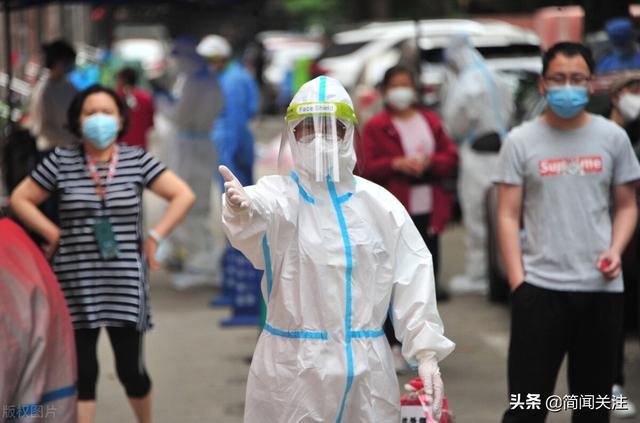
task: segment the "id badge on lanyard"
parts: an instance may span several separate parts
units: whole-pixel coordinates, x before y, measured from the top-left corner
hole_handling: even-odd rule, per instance
[[[101,184],[100,178],[94,161],[87,155],[86,158],[88,168],[96,188],[96,193],[101,201],[100,215],[97,219],[93,227],[94,233],[102,260],[109,260],[117,258],[119,253],[118,245],[112,225],[107,215],[106,202],[106,191],[107,187],[114,178],[118,161],[118,150],[116,145],[112,155],[112,159],[110,163],[106,180],[105,185]]]

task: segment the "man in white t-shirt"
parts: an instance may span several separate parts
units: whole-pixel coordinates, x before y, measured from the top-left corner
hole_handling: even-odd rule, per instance
[[[541,117],[523,124],[509,133],[500,153],[498,170],[495,180],[498,184],[498,224],[500,245],[511,287],[511,333],[508,368],[510,403],[502,422],[543,422],[547,413],[546,400],[553,393],[556,379],[564,356],[568,355],[569,392],[579,398],[606,398],[610,400],[617,346],[622,328],[623,288],[620,257],[634,230],[637,218],[634,182],[640,179],[640,168],[626,132],[612,121],[585,112],[591,90],[590,81],[594,65],[590,50],[580,43],[558,43],[544,54],[540,91],[546,97],[549,107]],[[573,422],[609,422],[609,409],[615,405],[608,401],[606,406],[584,405],[573,411]],[[535,397],[541,400],[541,407],[519,406]],[[521,220],[524,225],[525,235],[522,247],[520,238]]]

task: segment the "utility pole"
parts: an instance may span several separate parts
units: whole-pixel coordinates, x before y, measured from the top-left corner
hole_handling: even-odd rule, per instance
[[[11,124],[11,119],[13,112],[13,98],[11,89],[13,78],[12,56],[11,51],[11,34],[10,7],[9,0],[4,0],[3,5],[4,24],[5,58],[7,76],[6,91],[7,89],[6,100],[8,113],[7,124],[3,129],[3,138],[9,135]]]

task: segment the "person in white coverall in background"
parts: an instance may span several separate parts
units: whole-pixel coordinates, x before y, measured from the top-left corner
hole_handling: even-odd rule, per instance
[[[382,329],[388,310],[392,317],[397,337],[403,342],[403,355],[410,364],[417,365],[429,396],[433,415],[440,415],[444,388],[437,363],[454,350],[454,344],[443,335],[443,326],[437,309],[431,256],[405,208],[385,189],[353,174],[356,158],[354,150],[355,115],[350,97],[337,80],[322,76],[302,85],[288,108],[282,145],[291,149],[294,170],[289,174],[262,177],[255,186],[243,187],[227,167],[221,166],[220,171],[226,181],[223,199],[223,225],[231,243],[248,257],[256,268],[264,269],[263,293],[267,307],[266,323],[255,350],[248,379],[244,422],[397,422],[400,418],[399,389],[390,348]]]
[[[487,192],[492,185],[491,177],[496,167],[501,143],[509,129],[513,113],[513,91],[510,85],[501,77],[487,68],[485,61],[480,54],[470,43],[467,36],[453,37],[445,52],[445,61],[454,78],[448,85],[443,97],[442,110],[443,119],[449,134],[459,146],[460,158],[460,167],[458,183],[458,193],[466,235],[465,271],[463,275],[456,275],[450,282],[449,288],[453,293],[476,292],[486,293],[488,286],[488,236],[487,232],[485,200]]]
[[[222,109],[224,100],[215,75],[210,72],[204,60],[196,52],[196,40],[186,36],[176,39],[172,53],[179,75],[173,90],[173,97],[163,96],[156,99],[158,111],[170,122],[171,129],[168,141],[169,156],[168,161],[169,167],[189,185],[196,195],[196,202],[184,222],[177,228],[171,239],[174,254],[183,270],[173,275],[172,283],[174,287],[180,289],[195,285],[214,284],[220,277],[220,266],[221,248],[216,248],[216,243],[211,233],[210,214],[211,195],[210,194],[215,173],[216,155],[209,136],[214,121]]]

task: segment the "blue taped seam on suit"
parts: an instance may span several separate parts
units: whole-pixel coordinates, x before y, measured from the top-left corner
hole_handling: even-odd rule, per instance
[[[53,391],[44,394],[42,398],[40,403],[43,404],[74,395],[76,391],[76,385],[74,384],[63,388]]]
[[[332,201],[338,220],[345,249],[346,263],[346,273],[345,277],[346,293],[345,327],[346,341],[346,354],[348,375],[345,390],[336,422],[341,423],[346,404],[347,396],[352,386],[354,374],[353,355],[351,342],[352,338],[351,324],[352,304],[351,282],[352,264],[352,252],[347,230],[346,222],[344,218],[334,184],[330,176],[327,176],[327,184]]]
[[[287,331],[275,328],[269,324],[265,322],[264,330],[274,335],[283,337],[287,338],[298,339],[311,339],[328,340],[327,332],[298,331]]]
[[[75,384],[65,387],[61,388],[57,390],[51,391],[43,395],[39,404],[33,404],[22,406],[16,408],[16,416],[29,417],[35,416],[41,411],[40,407],[45,404],[51,402],[61,399],[69,397],[74,395],[76,391],[76,385]]]
[[[315,204],[315,200],[312,196],[308,194],[300,182],[299,178],[296,172],[292,170],[291,175],[291,176],[294,181],[298,187],[299,192],[302,198],[306,201],[311,204]]]
[[[270,299],[271,292],[272,288],[272,268],[271,263],[270,250],[266,236],[265,234],[262,239],[262,246],[265,263],[265,274],[267,286],[267,302],[266,300],[267,306]]]
[[[326,101],[326,78],[325,76],[321,76],[319,82],[319,101],[322,102]]]
[[[382,330],[357,330],[355,331],[351,331],[351,337],[354,338],[373,338],[380,337],[384,335],[384,331]]]
[[[351,198],[352,194],[353,193],[349,192],[337,198],[338,202],[339,203],[341,204],[347,201]]]

